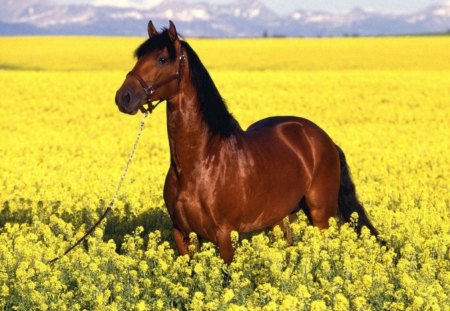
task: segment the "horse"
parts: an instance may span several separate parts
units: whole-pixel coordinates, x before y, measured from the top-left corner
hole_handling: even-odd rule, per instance
[[[136,63],[116,93],[115,102],[121,112],[132,115],[139,111],[148,112],[154,108],[153,102],[166,101],[167,130],[170,153],[170,165],[165,181],[163,195],[168,212],[173,223],[173,235],[176,247],[181,255],[189,254],[189,233],[194,232],[201,238],[217,245],[222,259],[228,264],[233,260],[234,252],[230,232],[245,233],[262,230],[282,223],[284,219],[303,209],[310,223],[321,229],[328,229],[330,217],[337,217],[344,222],[349,222],[352,212],[358,213],[359,217],[355,226],[358,233],[365,225],[375,237],[379,233],[372,224],[357,197],[344,153],[320,127],[305,118],[290,116],[274,116],[255,122],[244,131],[230,112],[209,74],[196,53],[185,40],[180,37],[173,22],[158,32],[150,20],[148,26],[148,38],[135,51]]]

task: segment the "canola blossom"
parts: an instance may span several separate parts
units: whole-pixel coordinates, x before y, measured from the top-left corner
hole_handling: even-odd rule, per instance
[[[164,103],[146,119],[146,127],[113,211],[88,240],[52,265],[47,263],[76,241],[96,221],[111,199],[139,127],[140,116],[121,115],[114,103],[115,92],[134,63],[132,52],[142,40],[138,38],[35,37],[31,38],[0,38],[0,310],[430,310],[450,310],[450,166],[449,161],[450,139],[450,37],[315,39],[219,40],[188,40],[208,68],[230,110],[244,128],[255,121],[271,115],[296,115],[310,119],[322,127],[346,153],[359,198],[388,247],[382,247],[364,230],[359,238],[349,224],[339,225],[331,218],[329,229],[322,231],[310,225],[302,212],[289,226],[289,242],[279,228],[246,235],[232,234],[236,255],[230,266],[224,265],[214,244],[203,242],[200,250],[192,249],[192,258],[177,255],[172,236],[171,223],[162,198],[162,187],[169,162]]]

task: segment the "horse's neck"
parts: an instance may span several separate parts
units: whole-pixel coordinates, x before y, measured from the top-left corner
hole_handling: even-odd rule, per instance
[[[206,156],[206,147],[211,136],[211,134],[202,118],[198,105],[198,101],[194,92],[187,91],[178,95],[167,103],[167,127],[169,140],[171,160],[177,171],[189,175],[195,168]]]

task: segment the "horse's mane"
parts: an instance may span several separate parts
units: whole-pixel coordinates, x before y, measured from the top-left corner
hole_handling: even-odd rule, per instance
[[[175,48],[170,39],[167,29],[164,29],[161,33],[148,39],[141,44],[134,52],[135,57],[139,58],[146,54],[151,52],[155,50],[162,50],[167,47],[168,51],[170,60],[174,60],[176,56],[176,52]]]
[[[180,40],[189,62],[190,78],[197,94],[198,99],[199,109],[203,119],[211,133],[219,135],[223,137],[227,137],[236,132],[241,131],[239,124],[228,110],[225,102],[221,96],[208,72],[195,52],[186,41]],[[176,55],[175,48],[170,39],[167,29],[164,29],[161,33],[145,41],[135,52],[135,56],[139,58],[143,55],[156,49],[160,50],[167,48],[171,61],[175,61]]]

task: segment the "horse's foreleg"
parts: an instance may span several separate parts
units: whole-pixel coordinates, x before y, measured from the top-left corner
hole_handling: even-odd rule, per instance
[[[189,238],[184,235],[179,229],[175,228],[173,230],[174,238],[176,245],[177,248],[180,255],[184,255],[189,254],[188,244],[189,240]]]
[[[232,262],[234,254],[234,250],[231,239],[231,230],[219,230],[217,233],[217,243],[219,248],[219,252],[221,257],[224,261],[225,263],[229,264]]]

